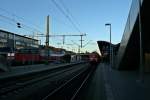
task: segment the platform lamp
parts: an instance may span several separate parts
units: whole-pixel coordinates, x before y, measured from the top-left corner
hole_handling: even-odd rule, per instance
[[[112,52],[111,39],[111,23],[106,23],[105,26],[109,26],[110,28],[109,33],[110,31],[110,50],[109,48],[110,52],[109,55],[110,53],[110,61],[109,59],[110,63],[110,68],[112,68],[112,59],[113,61],[112,56]]]
[[[144,80],[144,71],[143,58],[143,54],[142,41],[142,28],[141,15],[141,0],[137,0],[138,2],[138,6],[139,10],[138,8],[139,12],[139,20],[138,18],[139,24],[139,31],[140,45],[140,61],[139,74],[140,72],[139,76],[139,79],[142,83]]]

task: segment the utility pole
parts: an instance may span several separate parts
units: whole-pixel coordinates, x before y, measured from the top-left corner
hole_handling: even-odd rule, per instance
[[[47,21],[46,25],[47,23],[46,28],[46,45],[48,48],[49,44],[49,14],[47,17]]]
[[[48,14],[47,18],[46,22],[47,20],[46,25],[46,41],[45,44],[46,42],[47,55],[47,63],[49,63],[49,16]]]
[[[142,27],[141,14],[141,0],[138,0],[139,14],[139,20],[138,18],[139,22],[139,34],[140,44],[139,42],[140,46],[139,44],[140,48],[140,64],[139,71],[140,75],[139,75],[141,83],[143,80],[144,82],[144,70],[143,57],[143,51],[142,38]]]
[[[63,46],[65,43],[65,35],[61,36],[63,37]]]
[[[78,45],[78,54],[80,54],[80,45]]]
[[[83,41],[84,41],[83,38],[84,34],[79,35],[81,36],[81,41],[80,39],[81,43],[81,47],[82,49]]]
[[[111,23],[106,23],[105,26],[109,26],[110,30],[109,29],[110,35],[110,49],[109,47],[110,53],[109,52],[110,55],[110,68],[112,68],[113,64],[113,57],[112,53],[113,55],[112,49],[111,36]]]
[[[16,46],[15,34],[13,34],[13,45],[14,43],[13,47],[13,51],[15,54]]]

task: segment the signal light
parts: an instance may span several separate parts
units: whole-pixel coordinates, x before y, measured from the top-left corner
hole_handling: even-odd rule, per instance
[[[17,27],[20,28],[21,28],[21,24],[19,23],[17,23]]]

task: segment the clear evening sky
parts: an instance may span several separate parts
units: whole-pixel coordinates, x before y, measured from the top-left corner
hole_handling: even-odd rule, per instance
[[[109,27],[105,27],[105,23],[109,23],[108,22],[112,24],[112,43],[116,44],[120,42],[122,37],[126,22],[130,7],[132,0],[1,0],[0,3],[0,29],[6,30],[8,31],[17,33],[23,35],[31,35],[34,33],[32,32],[41,33],[45,33],[46,25],[46,16],[49,15],[50,17],[50,34],[56,35],[57,34],[78,34],[85,33],[88,35],[85,37],[83,37],[84,41],[83,40],[83,45],[88,44],[81,50],[83,51],[87,50],[88,51],[93,51],[98,50],[97,46],[96,41],[100,40],[109,41]],[[77,47],[72,41],[77,42],[75,43],[80,44],[80,37],[66,37],[65,40],[65,44],[67,44],[63,47],[71,50],[75,47],[77,52]],[[61,47],[62,45],[62,37],[55,37],[51,38],[50,39],[50,45],[56,46],[57,47]],[[15,22],[17,21],[26,26],[22,26],[22,28],[17,28]],[[43,45],[45,41],[45,38],[38,38],[42,40]],[[32,30],[33,28],[38,30]],[[69,19],[70,17],[71,21]],[[89,43],[87,42],[90,41]],[[73,45],[68,45],[71,44]]]

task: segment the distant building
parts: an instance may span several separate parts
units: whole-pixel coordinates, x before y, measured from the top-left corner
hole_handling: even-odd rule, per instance
[[[38,40],[24,36],[20,35],[10,32],[2,30],[0,30],[0,48],[5,47],[7,47],[15,49],[23,48],[28,47],[38,47]]]
[[[104,41],[97,41],[101,54],[102,57],[104,61],[109,61],[110,57],[110,42]],[[117,55],[120,44],[120,43],[116,44],[111,44],[112,49],[113,53],[113,57],[115,57]]]

